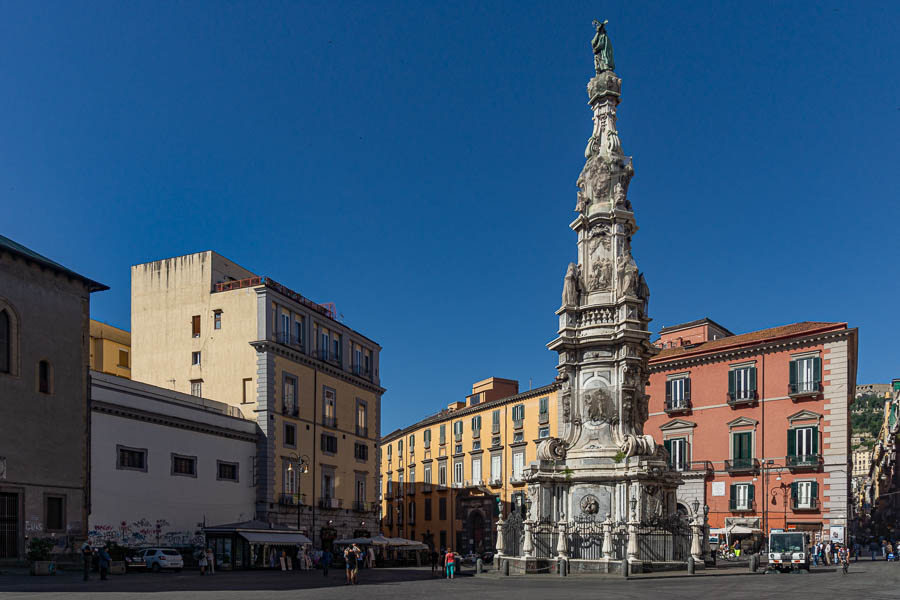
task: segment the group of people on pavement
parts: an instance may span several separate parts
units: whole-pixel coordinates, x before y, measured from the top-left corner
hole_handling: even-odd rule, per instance
[[[98,566],[101,580],[106,580],[108,575],[110,564],[112,559],[104,545],[94,549],[87,540],[81,545],[81,552],[83,560],[83,580],[88,582],[95,557],[98,562]]]
[[[443,548],[440,553],[433,549],[430,556],[431,560],[432,575],[434,574],[440,566],[442,576],[448,579],[454,579],[458,571],[459,565],[461,561],[461,556],[449,548],[445,550]]]
[[[822,542],[817,542],[809,548],[810,558],[813,566],[836,565],[840,565],[846,569],[852,554],[858,557],[858,545],[854,545],[855,551],[852,551],[846,544],[828,541]]]
[[[888,539],[881,539],[880,541],[876,539],[872,539],[869,544],[869,549],[871,557],[871,560],[876,560],[876,556],[880,553],[883,560],[890,561],[897,561],[898,557],[897,554],[900,553],[900,540],[893,542]]]

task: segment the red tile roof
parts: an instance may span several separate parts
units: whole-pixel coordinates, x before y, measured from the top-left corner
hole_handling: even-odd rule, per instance
[[[726,337],[701,343],[690,347],[679,347],[662,349],[657,356],[650,359],[650,364],[657,363],[690,355],[701,354],[770,341],[780,338],[790,337],[818,332],[823,332],[847,328],[847,323],[839,322],[821,322],[805,321],[772,328]]]

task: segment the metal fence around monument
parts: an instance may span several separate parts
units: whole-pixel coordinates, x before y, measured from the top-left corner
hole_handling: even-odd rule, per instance
[[[644,525],[637,527],[637,537],[639,556],[642,561],[657,562],[686,562],[690,554],[692,530],[688,524],[676,521],[668,522]]]
[[[522,556],[522,551],[524,539],[524,522],[522,516],[518,511],[514,511],[508,516],[503,525],[504,543],[503,554],[515,557]]]
[[[532,529],[534,544],[534,556],[540,558],[555,558],[557,555],[558,529],[557,524],[546,518],[533,524]]]
[[[569,555],[572,559],[597,560],[602,559],[603,536],[604,536],[602,523],[596,520],[591,516],[583,516],[569,522],[567,528],[567,543]]]

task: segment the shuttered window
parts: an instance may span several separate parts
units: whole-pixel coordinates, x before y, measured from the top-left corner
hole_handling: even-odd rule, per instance
[[[200,315],[193,315],[192,318],[192,337],[200,337],[201,333],[201,319]]]
[[[805,357],[792,360],[789,367],[789,394],[796,395],[796,394],[815,393],[819,391],[821,387],[822,375],[821,358],[817,357]]]

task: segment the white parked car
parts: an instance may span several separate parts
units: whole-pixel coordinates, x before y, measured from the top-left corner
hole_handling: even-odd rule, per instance
[[[158,572],[165,569],[177,571],[181,571],[184,566],[183,559],[179,552],[173,549],[161,548],[150,548],[141,550],[133,556],[130,566],[132,568],[143,568],[154,572]]]

